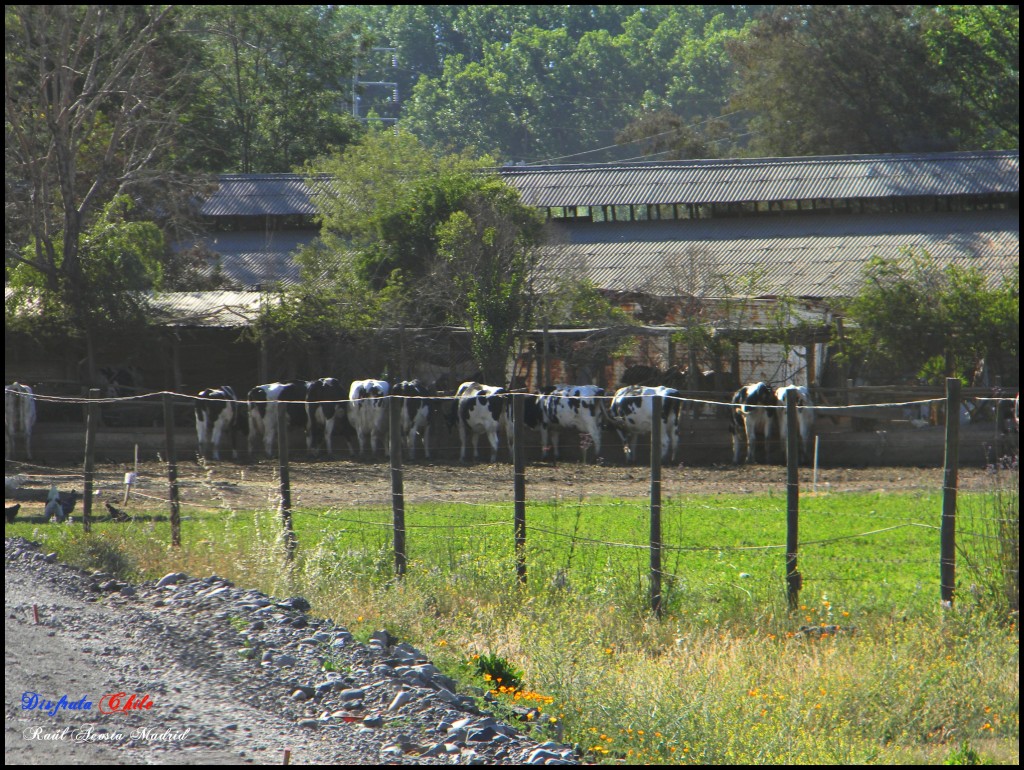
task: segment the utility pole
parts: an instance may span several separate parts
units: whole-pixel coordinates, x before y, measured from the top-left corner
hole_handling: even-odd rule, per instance
[[[359,104],[360,98],[358,90],[362,86],[370,86],[390,88],[392,92],[392,101],[397,105],[399,100],[398,83],[389,81],[366,81],[358,79],[361,71],[358,57],[355,64],[352,82],[352,116],[366,123],[369,119],[393,123],[397,122],[397,117],[385,118],[373,118],[361,117],[359,113]],[[391,47],[372,47],[370,52],[385,52],[391,54],[391,68],[397,68],[397,48]]]

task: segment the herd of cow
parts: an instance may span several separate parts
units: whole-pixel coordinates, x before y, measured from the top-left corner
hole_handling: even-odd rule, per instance
[[[476,461],[480,437],[485,435],[491,449],[490,462],[497,461],[502,430],[512,442],[512,397],[522,397],[524,425],[541,434],[542,455],[559,459],[560,433],[566,429],[583,435],[581,446],[593,446],[599,458],[604,428],[615,429],[623,444],[626,463],[634,462],[638,437],[651,434],[655,396],[661,396],[661,458],[676,461],[683,396],[681,390],[665,386],[629,385],[618,389],[609,399],[601,387],[589,385],[546,387],[539,392],[518,394],[498,386],[485,385],[474,381],[461,383],[453,397],[441,396],[418,379],[392,384],[379,379],[354,380],[346,391],[337,378],[323,378],[311,381],[277,382],[253,387],[242,402],[230,385],[202,390],[195,398],[195,421],[200,455],[219,460],[222,442],[229,438],[237,460],[239,435],[248,432],[248,451],[253,457],[261,441],[267,458],[274,456],[277,440],[278,410],[284,408],[286,425],[304,428],[308,452],[313,458],[323,450],[333,457],[333,437],[340,434],[354,454],[353,438],[361,455],[388,451],[387,396],[401,397],[401,434],[407,458],[415,459],[417,445],[422,444],[425,457],[430,460],[429,430],[434,414],[441,413],[450,428],[458,428],[461,445],[460,459],[465,463],[470,444]],[[741,387],[732,398],[730,426],[734,463],[740,464],[745,444],[747,462],[755,462],[755,445],[763,439],[766,453],[777,422],[785,446],[786,422],[783,409],[789,389],[795,391],[798,405],[800,460],[806,460],[814,427],[814,407],[806,387],[789,385],[775,389],[762,382]],[[31,434],[35,419],[35,399],[31,387],[17,383],[5,386],[5,432],[7,457],[11,457],[16,439],[23,436],[27,457],[31,459]]]
[[[490,462],[497,462],[502,430],[512,446],[512,396],[522,397],[524,427],[541,432],[542,455],[559,459],[559,434],[566,429],[586,435],[581,444],[594,446],[595,457],[601,457],[601,437],[605,427],[614,429],[623,441],[626,463],[634,462],[638,437],[651,433],[654,396],[663,396],[660,454],[665,461],[678,459],[683,395],[678,389],[665,386],[627,385],[606,398],[604,389],[594,385],[566,385],[544,388],[538,393],[517,394],[498,386],[464,381],[452,396],[441,397],[418,379],[391,384],[384,380],[356,380],[345,390],[339,380],[330,377],[309,381],[276,382],[251,388],[243,402],[229,385],[205,389],[196,396],[196,428],[200,454],[219,461],[221,443],[229,437],[234,458],[238,459],[238,434],[248,432],[249,454],[254,455],[261,440],[266,457],[272,457],[278,439],[279,409],[285,409],[287,425],[304,428],[308,453],[313,458],[326,448],[329,457],[334,454],[333,437],[338,432],[347,442],[354,455],[353,437],[360,455],[377,455],[381,447],[388,451],[387,395],[401,397],[400,434],[409,459],[415,460],[418,443],[422,443],[425,458],[430,459],[430,427],[434,414],[440,414],[450,428],[458,427],[461,446],[460,460],[466,461],[470,443],[477,461],[480,435],[490,444]],[[805,460],[814,426],[814,405],[805,386],[789,385],[774,389],[762,382],[740,387],[732,398],[730,426],[734,463],[739,464],[745,443],[747,462],[755,463],[758,438],[763,438],[767,448],[777,420],[784,446],[786,422],[780,409],[788,390],[796,390],[799,409],[801,460]],[[4,420],[7,457],[11,456],[17,436],[24,437],[27,458],[32,458],[32,429],[36,421],[36,401],[30,386],[14,383],[5,387]]]
[[[471,445],[473,461],[479,459],[479,439],[484,436],[491,447],[490,462],[497,462],[502,431],[511,445],[512,397],[523,398],[524,427],[540,432],[542,455],[560,459],[560,432],[570,430],[589,437],[584,444],[595,447],[594,457],[600,456],[604,428],[613,428],[622,440],[626,463],[634,461],[638,437],[652,433],[653,396],[661,396],[661,458],[677,459],[683,396],[679,390],[664,386],[629,385],[618,389],[609,400],[603,388],[592,385],[567,385],[543,388],[541,392],[518,394],[501,387],[471,381],[460,384],[453,397],[441,396],[419,379],[391,384],[384,380],[370,379],[353,381],[347,391],[335,377],[308,381],[279,382],[253,387],[243,403],[229,386],[204,390],[198,395],[195,406],[197,437],[201,454],[218,459],[222,440],[248,429],[249,452],[254,453],[261,439],[266,457],[273,457],[277,439],[278,408],[285,408],[287,425],[304,427],[309,455],[316,457],[323,448],[329,457],[333,455],[332,437],[338,432],[348,443],[357,442],[360,455],[377,455],[380,448],[388,449],[387,396],[402,398],[400,432],[408,459],[415,459],[418,444],[422,444],[425,458],[430,459],[429,429],[435,413],[441,413],[449,427],[458,429],[461,447],[460,458],[465,463]],[[755,445],[760,437],[768,445],[778,419],[783,443],[786,435],[786,421],[780,418],[788,390],[797,392],[801,458],[806,460],[814,425],[814,407],[806,387],[789,385],[774,390],[763,382],[739,388],[732,399],[730,424],[734,463],[740,463],[745,443],[747,462],[755,462]]]

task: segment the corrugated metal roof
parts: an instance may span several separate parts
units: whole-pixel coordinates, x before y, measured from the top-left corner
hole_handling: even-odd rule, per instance
[[[151,297],[151,303],[165,324],[169,326],[214,327],[218,328],[231,327],[243,327],[251,325],[257,318],[260,310],[261,302],[266,300],[260,293],[248,291],[239,292],[223,291],[211,291],[207,292],[181,292],[158,294]]]
[[[731,285],[737,288],[742,277],[760,274],[754,293],[764,296],[781,295],[824,298],[850,296],[858,291],[866,263],[873,255],[897,257],[902,246],[926,250],[942,265],[954,263],[978,267],[992,283],[1019,271],[1019,218],[1016,210],[961,213],[871,216],[825,216],[817,215],[595,224],[590,222],[559,225],[562,236],[559,245],[546,248],[541,271],[557,275],[582,271],[599,289],[664,295],[689,294],[704,295],[719,288],[718,276],[729,276]]]
[[[565,166],[505,166],[498,171],[506,182],[520,191],[523,201],[537,207],[599,206],[606,205],[700,204],[820,199],[871,198],[1019,193],[1019,151],[1004,151],[883,155],[868,155],[685,161]]]
[[[316,213],[305,176],[296,174],[228,174],[219,176],[219,188],[200,205],[201,215],[215,217],[225,216],[296,215],[312,215]],[[314,179],[313,184],[326,181],[328,177],[322,176]]]
[[[235,285],[251,290],[275,281],[294,285],[299,279],[299,270],[292,257],[296,251],[314,240],[320,232],[314,229],[299,229],[262,232],[243,231],[214,233],[195,242],[175,245],[177,251],[197,244],[220,256],[209,264],[210,274],[218,265],[222,274]]]
[[[1019,192],[1019,151],[1002,151],[885,155],[865,155],[682,161],[617,164],[542,166],[510,166],[499,169],[500,177],[520,191],[524,201],[537,207],[667,204],[698,204],[825,199],[969,195]],[[228,174],[219,176],[219,187],[200,207],[204,216],[311,215],[315,213],[305,176],[297,174]],[[326,186],[330,178],[325,175],[314,177],[313,184]]]

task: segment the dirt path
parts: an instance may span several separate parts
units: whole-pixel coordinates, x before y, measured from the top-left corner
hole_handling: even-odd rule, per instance
[[[572,747],[534,742],[513,725],[496,720],[479,709],[479,701],[461,692],[413,647],[377,633],[366,646],[355,641],[347,630],[305,614],[309,606],[299,598],[273,599],[215,576],[197,579],[178,574],[134,587],[57,563],[25,540],[7,538],[5,552],[5,764],[339,764],[536,764],[553,757],[576,764]]]

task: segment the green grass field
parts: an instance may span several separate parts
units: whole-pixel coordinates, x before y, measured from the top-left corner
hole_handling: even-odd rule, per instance
[[[97,526],[89,539],[76,528],[23,524],[9,525],[6,533],[38,540],[78,562],[153,577],[178,568],[200,576],[214,572],[276,595],[302,593],[315,610],[360,634],[384,627],[424,650],[450,675],[497,689],[499,701],[535,707],[536,728],[579,745],[591,761],[642,763],[1017,763],[1019,706],[1018,626],[997,592],[982,590],[1000,570],[999,532],[1010,516],[1018,518],[1016,488],[998,494],[960,495],[958,598],[952,610],[939,607],[939,498],[937,494],[832,494],[801,498],[799,568],[805,579],[798,610],[789,611],[784,577],[786,524],[784,495],[684,497],[663,500],[663,616],[649,613],[648,501],[554,500],[527,505],[527,586],[516,582],[511,505],[434,504],[406,509],[408,572],[395,581],[390,510],[296,510],[293,522],[300,548],[292,566],[282,560],[279,521],[273,511],[184,511],[182,549],[171,549],[166,521]],[[513,690],[482,680],[474,663],[481,654],[522,670],[522,686]],[[801,627],[826,625],[840,630],[820,637],[798,632]]]

